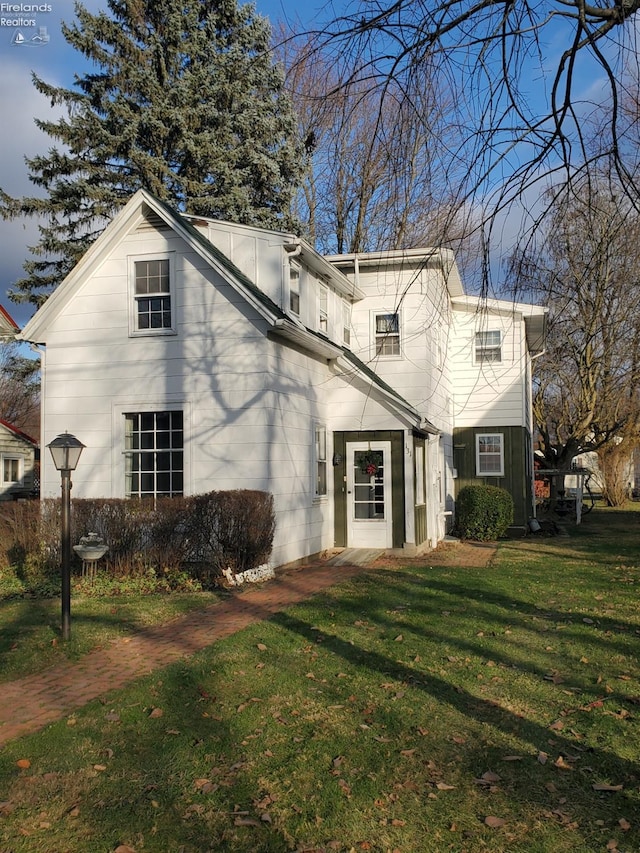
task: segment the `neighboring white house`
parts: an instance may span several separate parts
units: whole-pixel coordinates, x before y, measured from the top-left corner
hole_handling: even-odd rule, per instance
[[[43,443],[68,430],[87,445],[73,479],[75,497],[156,497],[234,488],[266,489],[274,495],[277,525],[272,563],[277,566],[337,546],[418,549],[435,545],[443,536],[455,502],[454,432],[457,395],[452,367],[463,359],[455,320],[464,292],[450,251],[430,249],[324,258],[296,235],[179,214],[144,191],[139,191],[113,220],[68,277],[29,322],[19,337],[42,347]],[[526,447],[530,401],[530,322],[521,306],[510,314],[513,337],[521,339],[520,372],[522,454],[531,453],[530,439]],[[57,496],[60,479],[47,459],[42,471],[42,496]],[[482,426],[485,408],[500,409],[500,395],[476,409]],[[544,313],[538,308],[537,320],[542,331]],[[513,426],[510,410],[503,425]]]
[[[9,500],[32,496],[37,487],[35,480],[35,467],[38,442],[18,428],[0,418],[0,470],[2,478],[0,484],[0,500]]]
[[[16,334],[20,331],[19,327],[7,311],[0,305],[0,341],[11,341],[15,339]]]

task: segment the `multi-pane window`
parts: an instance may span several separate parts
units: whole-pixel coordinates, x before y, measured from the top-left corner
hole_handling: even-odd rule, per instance
[[[388,314],[379,314],[375,316],[375,330],[376,352],[376,356],[395,356],[400,354],[400,341],[399,318],[398,313],[390,313]]]
[[[342,307],[343,335],[343,342],[346,346],[350,346],[351,340],[351,313],[349,304],[343,300]]]
[[[479,332],[475,334],[475,363],[482,363],[501,362],[502,358],[502,349],[501,332],[498,330]]]
[[[478,434],[476,437],[476,470],[477,476],[504,476],[504,435],[500,433],[498,434]]]
[[[150,331],[171,330],[172,326],[171,298],[170,289],[170,265],[169,258],[163,259],[137,260],[134,264],[134,294],[136,318],[136,331]]]
[[[3,473],[3,483],[8,484],[18,483],[20,479],[20,458],[16,457],[9,457],[5,456],[3,459],[3,465],[2,469]]]
[[[125,492],[127,497],[146,497],[177,496],[183,494],[184,469],[184,432],[182,411],[160,411],[156,412],[130,413],[125,415]]]
[[[289,268],[289,307],[292,313],[299,315],[300,313],[300,269],[297,265],[292,263]]]
[[[318,321],[318,329],[322,334],[327,335],[328,333],[328,288],[320,283],[318,293],[319,304],[318,308],[319,312]]]
[[[327,444],[326,427],[319,424],[315,426],[315,460],[316,474],[315,495],[319,497],[327,495]]]

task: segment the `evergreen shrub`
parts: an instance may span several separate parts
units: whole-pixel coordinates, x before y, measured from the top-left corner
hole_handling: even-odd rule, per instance
[[[491,541],[504,536],[509,526],[513,523],[514,511],[513,499],[509,492],[499,487],[478,484],[466,486],[461,489],[456,501],[456,529],[459,536],[464,539],[470,539],[480,541]]]

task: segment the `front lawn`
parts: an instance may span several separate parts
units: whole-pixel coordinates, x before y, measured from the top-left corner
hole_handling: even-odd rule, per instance
[[[640,582],[640,512],[595,510],[571,536],[503,542],[490,567],[437,566],[433,557],[422,564],[375,570],[218,643],[193,658],[149,676],[37,734],[8,744],[0,753],[0,850],[16,853],[113,853],[202,853],[206,851],[368,851],[412,853],[548,853],[640,850],[640,781],[638,775],[640,692],[638,586]]]

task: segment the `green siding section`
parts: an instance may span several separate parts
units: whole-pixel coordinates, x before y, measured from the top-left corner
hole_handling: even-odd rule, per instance
[[[346,443],[354,441],[391,441],[392,491],[392,532],[394,549],[403,547],[405,538],[404,521],[405,504],[404,499],[404,464],[403,460],[404,436],[403,431],[359,431],[355,432],[334,432],[334,460],[333,473],[334,477],[335,525],[335,547],[347,547],[347,506],[346,483]],[[335,464],[339,457],[339,464]]]
[[[531,479],[532,459],[532,451],[531,436],[525,427],[474,427],[454,429],[454,464],[458,474],[456,482],[456,495],[465,485],[476,484],[494,485],[505,489],[512,495],[514,503],[514,527],[526,527],[532,512],[532,483]],[[476,477],[476,435],[484,433],[500,433],[504,435],[504,477]]]

